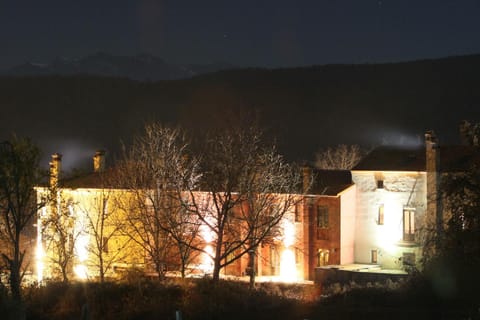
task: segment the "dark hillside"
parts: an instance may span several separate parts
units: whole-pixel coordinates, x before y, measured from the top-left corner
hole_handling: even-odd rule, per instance
[[[144,121],[155,119],[167,122],[180,122],[190,127],[202,130],[220,122],[225,108],[259,110],[264,125],[276,136],[282,152],[292,159],[311,159],[318,147],[343,143],[371,145],[382,143],[399,144],[420,143],[425,129],[435,129],[443,143],[456,142],[457,125],[461,119],[480,121],[480,55],[469,56],[391,64],[341,65],[316,66],[290,69],[241,69],[217,72],[183,80],[152,82],[138,82],[125,79],[87,76],[4,77],[0,79],[0,139],[12,131],[32,137],[41,143],[47,153],[58,151],[68,155],[67,146],[88,149],[89,154],[96,148],[118,149],[120,139],[127,141],[133,132],[141,127]]]

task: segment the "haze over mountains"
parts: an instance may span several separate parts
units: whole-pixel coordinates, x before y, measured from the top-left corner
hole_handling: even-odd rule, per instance
[[[233,121],[240,110],[258,111],[263,126],[276,138],[280,152],[293,160],[313,160],[315,151],[322,147],[336,145],[340,143],[359,144],[369,147],[381,144],[413,145],[422,143],[425,130],[432,129],[436,131],[441,143],[458,143],[458,125],[461,120],[480,121],[480,54],[442,59],[388,64],[331,65],[284,69],[234,69],[202,74],[185,79],[154,81],[136,81],[136,77],[118,73],[108,77],[91,75],[58,75],[0,76],[0,141],[13,132],[31,137],[40,144],[46,156],[54,152],[63,153],[66,167],[80,166],[76,161],[90,158],[95,149],[104,148],[112,154],[119,150],[120,140],[128,142],[132,135],[141,129],[145,121],[156,120],[168,123],[179,123],[190,130],[204,130],[229,121]]]
[[[152,81],[188,78],[199,74],[213,72],[225,69],[230,69],[234,66],[224,63],[215,63],[203,65],[197,64],[189,64],[179,65],[171,64],[158,57],[147,54],[141,54],[134,56],[117,56],[101,52],[77,59],[71,59],[58,57],[49,63],[39,63],[29,62],[9,68],[0,72],[0,74],[16,76],[55,75],[95,75],[117,77],[125,77],[133,80],[144,81]]]

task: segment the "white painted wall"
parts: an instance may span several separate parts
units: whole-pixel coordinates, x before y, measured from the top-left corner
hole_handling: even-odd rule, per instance
[[[378,253],[377,261],[383,268],[392,269],[402,269],[402,263],[401,258],[404,252],[415,252],[418,261],[419,255],[419,247],[409,245],[403,242],[403,207],[416,207],[415,219],[416,233],[423,222],[426,209],[426,174],[422,172],[396,172],[352,171],[352,179],[357,186],[356,201],[357,211],[355,235],[355,263],[371,263],[371,250],[376,249]],[[384,204],[384,225],[377,224],[379,206]],[[384,189],[377,189],[377,179],[384,179]]]
[[[355,236],[355,232],[356,202],[356,186],[352,184],[352,186],[343,191],[340,195],[340,245],[341,247],[340,264],[350,264],[355,262],[354,249]]]

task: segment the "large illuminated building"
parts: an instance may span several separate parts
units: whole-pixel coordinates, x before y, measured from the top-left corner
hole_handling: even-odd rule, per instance
[[[407,270],[420,267],[424,242],[431,232],[442,232],[448,214],[443,207],[441,196],[441,179],[442,175],[465,171],[480,162],[479,148],[466,145],[448,146],[440,146],[434,133],[429,131],[425,135],[425,147],[407,148],[382,146],[372,151],[352,170],[352,178],[356,188],[355,263],[378,264],[382,269]]]
[[[379,147],[371,152],[352,171],[332,171],[303,168],[305,189],[297,194],[298,200],[287,212],[279,226],[281,235],[272,240],[262,244],[257,253],[255,274],[272,280],[291,281],[318,280],[318,270],[327,269],[358,271],[367,270],[405,272],[414,267],[418,267],[422,254],[422,231],[432,225],[440,231],[443,212],[439,195],[440,178],[442,173],[464,170],[479,156],[466,146],[439,147],[433,133],[426,133],[425,147],[417,148]],[[94,278],[99,276],[91,266],[95,264],[95,256],[90,249],[94,240],[91,230],[86,227],[86,213],[98,210],[98,197],[111,193],[124,194],[123,200],[128,202],[128,191],[114,185],[106,185],[99,180],[104,169],[104,155],[98,152],[94,158],[94,173],[59,184],[58,176],[62,157],[54,154],[51,165],[51,185],[58,185],[57,191],[62,200],[68,209],[66,223],[70,223],[70,232],[75,249],[70,269],[76,278]],[[102,247],[107,255],[123,253],[107,267],[107,276],[117,277],[120,270],[136,267],[149,271],[149,264],[144,253],[124,236],[118,235],[110,239]],[[48,229],[42,228],[47,218],[55,214],[55,208],[48,206],[39,211],[37,245],[37,274],[40,281],[56,274],[51,262],[55,259],[55,238],[48,234]],[[244,276],[248,274],[248,254],[222,269],[223,275]],[[213,263],[204,253],[189,265],[192,274],[210,274]],[[205,251],[214,252],[213,239],[208,232],[200,232],[201,240],[205,245]],[[117,218],[126,213],[115,212],[114,205],[107,202],[102,204],[103,209],[112,211],[111,219]],[[47,187],[37,187],[39,199],[51,190]],[[314,177],[313,185],[308,183],[309,177]],[[170,270],[175,268],[173,264],[165,266]]]

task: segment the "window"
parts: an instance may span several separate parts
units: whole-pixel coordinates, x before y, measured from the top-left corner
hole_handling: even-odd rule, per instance
[[[317,206],[317,227],[320,228],[328,228],[329,222],[328,207],[326,206]]]
[[[280,261],[279,258],[278,252],[275,246],[271,244],[270,249],[270,262],[271,274],[274,275],[275,275],[278,269]]]
[[[383,189],[384,187],[384,180],[377,180],[377,189]]]
[[[231,250],[229,242],[225,242],[224,244],[225,252],[230,251],[225,258],[226,261],[224,262],[228,263],[234,260],[235,258],[235,252]]]
[[[403,213],[403,240],[411,242],[415,240],[415,209],[409,208],[404,208]]]
[[[378,253],[376,249],[372,250],[371,251],[371,263],[377,263],[378,261]]]
[[[384,225],[384,204],[381,204],[378,209],[378,215],[377,224],[380,225]]]
[[[328,265],[329,255],[329,250],[321,249],[319,249],[317,255],[317,266],[319,267]]]

